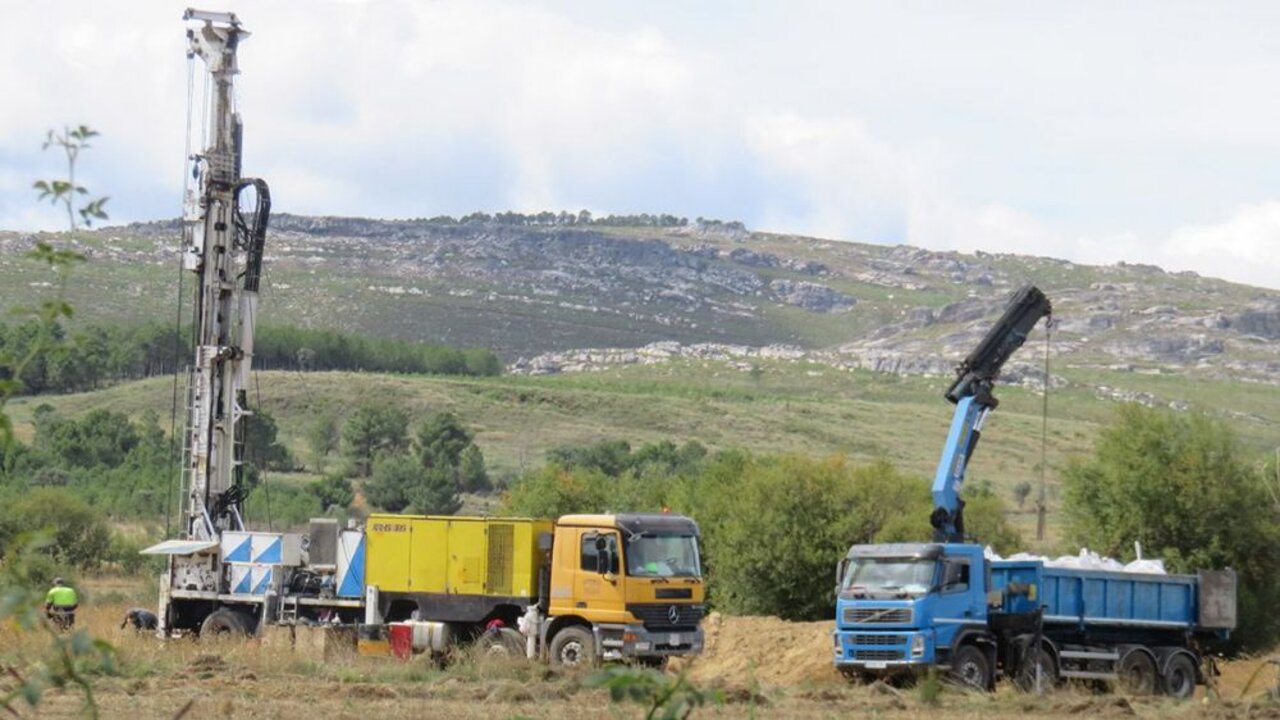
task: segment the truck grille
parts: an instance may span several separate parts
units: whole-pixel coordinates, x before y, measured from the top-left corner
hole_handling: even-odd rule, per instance
[[[851,640],[853,645],[866,646],[901,646],[906,644],[906,636],[894,634],[853,634]]]
[[[647,630],[687,630],[696,628],[703,617],[704,609],[702,605],[685,604],[647,603],[645,604],[630,604],[626,606],[627,610],[641,621]]]
[[[912,622],[912,608],[881,608],[849,607],[843,611],[843,622],[847,624],[867,623],[886,624],[904,624]]]
[[[883,661],[902,660],[904,655],[902,650],[879,649],[869,649],[865,650],[857,650],[855,653],[855,659],[865,661]]]

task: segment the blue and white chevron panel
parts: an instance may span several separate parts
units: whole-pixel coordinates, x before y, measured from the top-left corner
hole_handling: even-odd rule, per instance
[[[337,563],[337,596],[344,598],[360,598],[364,597],[365,555],[365,534],[361,531],[348,531],[340,533]]]
[[[220,547],[223,561],[229,563],[252,563],[297,566],[300,562],[301,536],[296,534],[249,532],[231,532],[222,533]]]
[[[275,565],[248,563],[230,563],[230,570],[231,579],[230,592],[236,594],[261,595],[265,594],[272,588],[275,570]]]

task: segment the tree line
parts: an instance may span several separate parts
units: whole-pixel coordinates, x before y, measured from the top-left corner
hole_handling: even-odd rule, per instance
[[[65,393],[93,390],[112,383],[174,373],[191,363],[190,329],[155,323],[126,326],[87,324],[70,329],[61,323],[32,320],[14,324],[0,323],[0,379],[8,379],[16,373],[23,394]],[[339,370],[415,374],[440,374],[485,376],[500,375],[504,366],[496,355],[485,348],[458,348],[392,339],[363,337],[329,330],[267,325],[259,327],[255,334],[254,367],[264,370],[317,371]],[[22,367],[15,359],[31,357]]]
[[[596,217],[588,210],[583,209],[576,213],[565,211],[556,212],[544,211],[533,213],[523,213],[512,211],[497,212],[492,214],[481,211],[477,211],[456,218],[448,215],[440,215],[424,219],[427,223],[443,225],[494,224],[502,225],[540,227],[572,226],[577,227],[631,227],[664,228],[688,227],[691,223],[689,218],[663,213],[613,214]],[[709,218],[697,217],[692,223],[695,227],[734,230],[746,230],[745,225],[740,221],[725,221]]]

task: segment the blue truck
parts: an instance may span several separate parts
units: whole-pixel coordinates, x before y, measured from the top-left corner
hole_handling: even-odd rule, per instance
[[[1060,567],[1042,560],[993,560],[965,536],[961,487],[987,415],[999,404],[991,391],[1004,363],[1025,341],[1031,329],[1052,310],[1042,291],[1029,285],[1016,292],[1003,316],[959,367],[945,397],[957,406],[933,483],[933,542],[852,546],[837,568],[836,626],[833,635],[835,667],[851,678],[915,674],[933,666],[968,686],[989,690],[1003,676],[1025,689],[1044,688],[1066,679],[1120,682],[1136,694],[1160,693],[1187,698],[1205,678],[1201,651],[1206,641],[1225,637],[1236,622],[1236,576],[1231,570],[1201,571],[1194,575],[1171,575]]]
[[[1134,694],[1164,693],[1179,698],[1189,697],[1204,678],[1200,651],[1205,640],[1223,637],[1235,624],[1236,575],[1230,570],[1202,571],[1196,575],[1169,575],[1053,567],[1040,560],[987,560],[983,546],[966,542],[854,545],[841,563],[834,648],[835,665],[849,677],[906,675],[935,666],[971,688],[992,689],[999,676],[1007,677],[1023,688],[1047,687],[1067,678],[1122,682]]]

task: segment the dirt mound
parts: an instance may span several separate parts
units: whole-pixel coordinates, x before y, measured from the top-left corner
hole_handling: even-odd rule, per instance
[[[774,617],[735,617],[712,613],[705,620],[706,645],[702,655],[684,664],[692,680],[705,683],[717,682],[730,685],[749,686],[757,683],[768,686],[787,686],[842,682],[833,667],[831,631],[835,628],[832,621],[801,623],[788,622]]]

